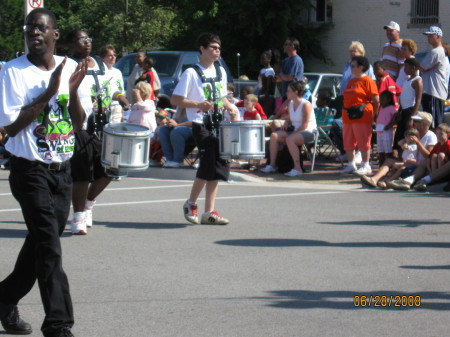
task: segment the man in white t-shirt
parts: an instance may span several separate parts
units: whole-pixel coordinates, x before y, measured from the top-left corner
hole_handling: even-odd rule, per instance
[[[413,137],[418,149],[417,161],[419,162],[419,166],[414,171],[412,175],[403,179],[401,178],[388,182],[386,187],[398,190],[409,190],[413,184],[425,175],[427,170],[426,165],[428,156],[436,143],[437,143],[437,138],[434,132],[430,131],[429,129],[432,124],[433,119],[430,113],[419,111],[417,114],[411,117],[414,123],[414,127],[419,131],[420,139]]]
[[[428,43],[434,48],[428,52],[421,64],[420,70],[422,74],[423,84],[423,92],[421,104],[424,110],[432,114],[433,118],[432,129],[444,122],[444,115],[445,101],[448,95],[448,72],[449,62],[442,44],[442,38],[443,34],[441,28],[436,26],[432,26],[423,34],[427,36]]]
[[[208,224],[227,225],[229,221],[214,210],[219,180],[228,180],[229,172],[229,163],[219,157],[219,140],[217,136],[219,120],[225,116],[225,108],[230,114],[232,120],[236,119],[239,113],[227,99],[227,78],[224,69],[216,63],[219,59],[221,50],[221,42],[219,36],[209,33],[202,33],[198,39],[198,46],[201,54],[199,63],[194,68],[188,68],[182,75],[172,95],[171,103],[180,108],[186,108],[187,117],[191,122],[193,135],[200,153],[200,164],[191,191],[190,196],[183,206],[184,216],[190,222],[195,224],[199,223],[197,208],[197,200],[201,192],[205,187],[205,211],[202,215],[201,224]]]
[[[87,70],[72,60],[53,55],[59,34],[55,15],[47,9],[39,8],[30,12],[25,21],[24,31],[29,53],[9,62],[2,68],[0,76],[0,125],[11,136],[5,148],[12,154],[11,160],[10,189],[21,206],[28,233],[12,273],[0,283],[0,319],[3,327],[9,334],[31,334],[32,327],[20,318],[17,308],[18,302],[31,290],[37,278],[45,314],[45,318],[41,328],[44,336],[73,336],[70,330],[74,322],[72,304],[67,277],[62,266],[62,255],[60,237],[64,230],[70,210],[71,192],[71,181],[69,160],[73,154],[75,141],[74,132],[80,129],[86,112],[90,110],[90,97],[83,94],[83,90],[78,90]]]

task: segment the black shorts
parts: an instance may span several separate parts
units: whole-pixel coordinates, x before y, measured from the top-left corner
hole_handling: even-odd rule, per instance
[[[229,162],[220,158],[219,138],[215,137],[205,128],[203,124],[193,123],[192,126],[193,132],[193,136],[199,150],[200,160],[200,164],[196,176],[197,178],[209,181],[221,180],[228,181],[230,170]]]
[[[87,181],[91,182],[103,177],[107,177],[104,167],[101,164],[101,153],[102,141],[97,136],[89,134],[86,130],[81,130],[75,134],[75,149],[73,157],[71,159],[71,174],[74,182],[81,181]]]

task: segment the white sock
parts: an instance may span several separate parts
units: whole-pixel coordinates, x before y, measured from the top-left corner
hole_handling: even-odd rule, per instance
[[[367,168],[365,167],[370,167],[370,166],[369,162],[363,162],[361,163],[361,167]]]
[[[75,221],[83,219],[85,216],[84,212],[74,212],[73,215],[73,220]]]
[[[96,200],[89,201],[91,200],[86,199],[85,204],[85,208],[83,209],[88,210],[92,210],[92,207],[93,209],[95,202],[96,204]]]
[[[414,176],[410,176],[408,177],[403,179],[403,180],[408,182],[412,184],[413,184],[415,179],[414,180]]]
[[[426,184],[432,183],[431,182],[432,180],[430,176],[428,175],[423,178],[421,179],[424,180]]]
[[[188,200],[188,204],[191,205],[196,205],[196,202],[191,202],[193,201]]]
[[[348,165],[350,167],[352,167],[356,169],[356,165],[354,161],[352,161],[350,162],[349,160]]]

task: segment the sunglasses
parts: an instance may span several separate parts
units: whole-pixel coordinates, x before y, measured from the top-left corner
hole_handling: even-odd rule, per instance
[[[82,38],[78,39],[78,42],[84,44],[87,42],[91,43],[93,40],[92,38]]]
[[[213,46],[207,46],[210,48],[216,51],[217,50],[221,51],[223,49],[221,47]]]
[[[23,26],[24,33],[25,32],[30,32],[36,30],[34,29],[38,29],[40,32],[45,33],[50,27],[43,24],[27,24]]]

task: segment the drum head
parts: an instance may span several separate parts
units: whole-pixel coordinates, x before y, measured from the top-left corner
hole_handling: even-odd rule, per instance
[[[126,136],[130,135],[137,136],[149,136],[151,133],[149,128],[148,127],[136,124],[126,123],[110,123],[105,126],[104,131],[106,133],[117,135],[122,135]]]

